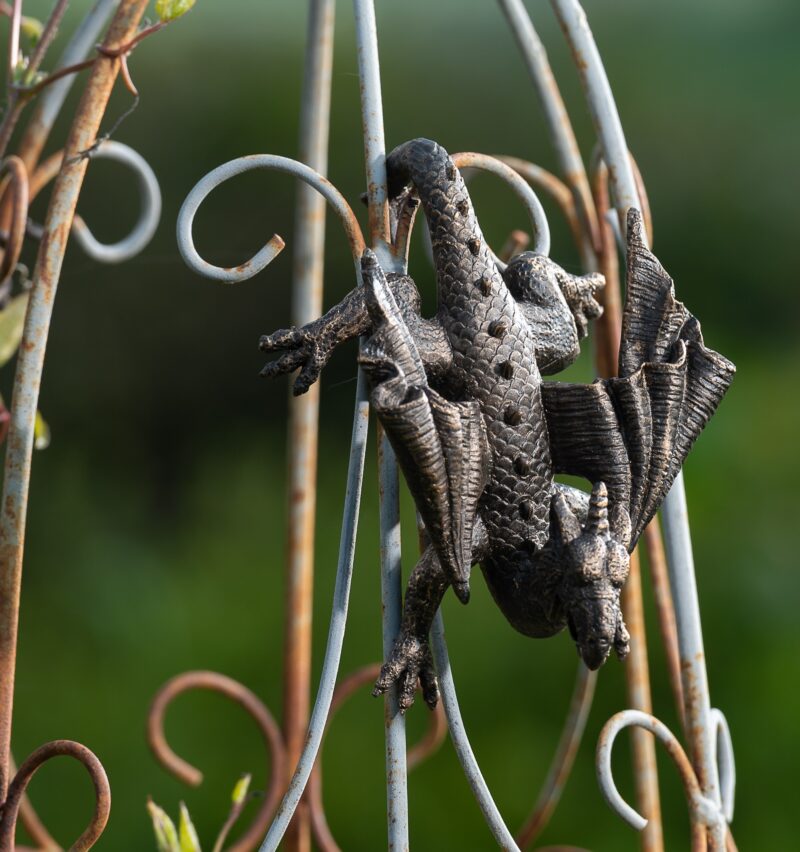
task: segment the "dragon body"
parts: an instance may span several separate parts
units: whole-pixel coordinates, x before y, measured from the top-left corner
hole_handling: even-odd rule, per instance
[[[336,346],[358,335],[369,335],[359,357],[372,385],[372,403],[394,449],[431,541],[409,579],[400,634],[377,682],[376,694],[398,683],[401,707],[410,707],[419,678],[426,702],[433,707],[439,695],[427,640],[431,622],[449,585],[463,603],[468,602],[470,567],[479,563],[495,600],[513,627],[532,637],[548,637],[568,627],[587,666],[598,669],[613,647],[622,659],[628,652],[628,638],[618,601],[628,570],[628,556],[643,529],[659,507],[692,444],[713,413],[733,378],[733,364],[704,346],[698,322],[674,296],[673,282],[643,243],[641,222],[635,210],[629,214],[627,283],[618,378],[583,385],[542,381],[542,375],[556,372],[575,360],[589,321],[602,313],[595,296],[604,283],[600,275],[573,276],[545,257],[528,252],[517,256],[501,274],[480,229],[464,181],[445,150],[431,140],[417,139],[400,146],[386,158],[390,195],[400,205],[419,200],[428,224],[436,272],[438,307],[435,318],[421,318],[419,292],[409,276],[384,273],[371,251],[362,256],[362,284],[317,322],[262,337],[262,350],[284,352],[263,370],[271,376],[301,368],[294,391],[301,394],[315,381]],[[584,476],[593,486],[591,495],[555,482],[557,472]]]

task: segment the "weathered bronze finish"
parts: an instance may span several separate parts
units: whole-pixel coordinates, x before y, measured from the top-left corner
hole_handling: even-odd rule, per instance
[[[704,346],[698,322],[675,297],[673,282],[643,241],[641,216],[633,208],[628,215],[627,287],[617,376],[587,385],[541,381],[574,361],[590,321],[602,313],[595,296],[604,283],[601,275],[572,276],[546,257],[526,252],[515,257],[501,275],[480,229],[464,182],[446,151],[434,142],[420,138],[397,147],[387,158],[390,197],[397,199],[415,193],[425,213],[433,247],[438,291],[438,312],[432,320],[421,317],[419,292],[410,276],[384,272],[373,252],[365,251],[361,259],[362,284],[318,321],[261,338],[263,351],[286,351],[263,370],[266,376],[301,370],[293,389],[302,394],[315,381],[337,345],[359,335],[368,335],[359,359],[372,384],[372,404],[394,448],[431,542],[409,579],[400,636],[377,681],[376,695],[399,683],[402,708],[412,705],[418,677],[427,703],[434,707],[439,695],[427,641],[431,622],[449,584],[463,604],[469,600],[470,567],[479,563],[494,598],[511,625],[529,637],[550,637],[567,627],[587,667],[597,670],[613,649],[623,659],[630,640],[618,604],[633,547],[662,502],[693,443],[711,417],[734,376],[731,362]],[[592,484],[592,495],[554,482],[556,473],[582,476]]]

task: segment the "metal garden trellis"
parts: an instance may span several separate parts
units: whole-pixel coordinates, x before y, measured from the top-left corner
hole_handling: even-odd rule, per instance
[[[161,22],[145,32],[137,32],[147,0],[98,0],[75,32],[56,70],[37,82],[35,77],[68,7],[68,0],[56,2],[19,80],[15,76],[20,58],[21,0],[14,0],[7,12],[10,19],[5,112],[0,123],[0,151],[3,174],[8,176],[0,190],[2,227],[8,228],[1,265],[3,300],[8,299],[24,240],[30,229],[41,241],[30,286],[15,376],[5,459],[0,527],[0,799],[3,803],[0,819],[0,849],[13,849],[17,818],[21,818],[34,840],[43,848],[58,848],[24,796],[32,775],[49,759],[64,754],[84,764],[94,785],[96,800],[93,818],[71,849],[89,849],[102,832],[109,814],[110,792],[104,768],[88,748],[67,740],[55,740],[36,749],[14,773],[10,745],[22,563],[29,484],[39,390],[52,311],[68,237],[72,230],[87,254],[103,262],[119,262],[136,254],[151,239],[160,215],[161,200],[157,180],[143,159],[124,145],[100,141],[97,136],[116,77],[121,70],[132,90],[125,58],[141,39],[165,25]],[[112,247],[99,243],[75,212],[87,165],[92,156],[108,157],[130,166],[138,176],[144,202],[138,224],[127,238]],[[39,165],[40,156],[77,70],[92,68],[65,147]],[[43,228],[30,228],[27,218],[29,201],[55,177],[55,184]],[[41,96],[18,144],[19,156],[5,155],[15,127],[29,98],[41,92]],[[94,44],[113,13],[113,17],[103,44]]]
[[[141,157],[115,142],[96,147],[99,125],[118,70],[126,73],[125,56],[148,31],[137,31],[146,0],[98,0],[72,39],[59,67],[93,66],[65,151],[36,166],[72,78],[55,72],[20,140],[20,156],[3,159],[3,225],[9,232],[0,269],[5,280],[13,270],[25,235],[28,200],[53,178],[57,178],[41,240],[15,381],[0,516],[0,799],[4,800],[0,829],[0,849],[11,849],[18,814],[42,849],[56,845],[23,798],[29,778],[49,757],[67,753],[85,764],[95,785],[98,800],[91,825],[71,848],[88,849],[100,835],[108,815],[109,791],[103,768],[88,748],[59,740],[35,750],[10,780],[10,731],[24,530],[38,393],[53,302],[70,228],[90,256],[113,263],[131,256],[150,239],[161,207],[157,183]],[[333,608],[320,684],[308,724],[313,533],[318,391],[292,403],[292,449],[284,717],[283,735],[267,710],[249,690],[215,673],[195,672],[173,679],[158,695],[150,721],[151,739],[160,758],[189,783],[197,783],[199,774],[169,751],[160,726],[170,700],[190,688],[216,689],[242,704],[258,723],[273,754],[272,784],[253,823],[232,849],[252,849],[273,850],[287,834],[287,848],[308,849],[311,824],[323,849],[337,848],[325,827],[318,794],[304,799],[332,708],[367,677],[361,671],[335,688],[346,622],[367,438],[368,408],[364,377],[359,375]],[[693,849],[733,847],[727,825],[732,816],[734,777],[732,746],[723,715],[710,706],[684,490],[680,476],[663,508],[666,567],[658,524],[652,523],[645,536],[673,691],[682,712],[691,761],[673,734],[652,716],[638,564],[634,558],[624,606],[636,649],[627,666],[629,709],[608,720],[598,744],[597,767],[602,790],[613,809],[641,833],[644,850],[663,849],[653,735],[664,743],[679,769],[689,800]],[[346,199],[325,179],[333,36],[334,0],[311,0],[299,162],[268,154],[233,161],[209,173],[187,197],[177,227],[183,256],[198,271],[231,284],[257,274],[281,251],[284,242],[276,236],[248,262],[232,270],[213,267],[198,256],[191,239],[192,218],[206,194],[230,176],[263,167],[299,177],[293,320],[298,326],[320,314],[325,200],[342,220],[359,276],[359,259],[368,241],[385,270],[404,271],[410,222],[391,222],[387,202],[384,137],[376,20],[372,0],[354,0],[369,211],[369,241],[365,240]],[[529,209],[537,252],[549,252],[549,228],[540,203],[526,182],[554,199],[568,220],[587,271],[602,269],[609,283],[596,358],[599,373],[611,374],[620,329],[616,238],[622,246],[627,209],[637,207],[650,219],[643,184],[630,157],[607,77],[578,0],[551,0],[578,66],[599,139],[589,178],[543,46],[521,0],[499,0],[531,73],[563,175],[563,181],[528,162],[469,153],[452,157],[460,168],[487,168],[512,186]],[[451,740],[486,820],[501,849],[518,849],[532,843],[555,807],[583,731],[596,677],[580,666],[566,727],[540,798],[516,839],[505,825],[473,754],[461,717],[439,613],[431,636]],[[115,247],[101,246],[75,212],[89,152],[124,162],[138,174],[144,200],[142,217],[131,235]],[[380,438],[381,558],[384,652],[388,652],[399,626],[401,565],[397,467],[388,441]],[[408,848],[407,757],[404,720],[392,690],[385,703],[388,843],[390,849]],[[614,739],[623,727],[633,727],[638,805],[646,819],[623,802],[612,779],[610,760]],[[0,145],[3,155],[24,104],[23,91],[11,86],[9,108],[0,127]],[[28,67],[37,69],[68,6],[58,0]],[[22,3],[10,5],[9,68],[15,68]],[[114,9],[115,17],[97,59],[82,63]],[[441,729],[435,724],[416,757],[435,746]]]
[[[732,816],[734,774],[730,738],[722,714],[710,707],[683,483],[679,475],[663,509],[669,583],[657,521],[652,523],[645,538],[674,694],[684,719],[691,763],[672,734],[652,716],[638,564],[634,558],[624,606],[636,649],[627,667],[629,710],[616,715],[605,726],[598,747],[598,777],[609,804],[642,835],[643,849],[663,849],[654,744],[647,731],[665,743],[680,771],[689,799],[694,849],[733,847],[727,824]],[[587,271],[602,269],[607,279],[605,314],[596,355],[600,373],[612,373],[619,334],[619,289],[615,239],[622,247],[627,210],[633,206],[649,217],[643,183],[629,154],[611,90],[585,15],[577,0],[551,0],[580,74],[599,139],[590,183],[569,119],[543,47],[521,0],[498,0],[524,56],[543,108],[565,183],[531,164],[507,157],[503,159],[539,189],[552,195],[566,213]],[[323,669],[306,739],[288,789],[260,850],[275,850],[300,805],[317,755],[332,701],[346,619],[366,440],[367,406],[363,376],[359,374],[336,586]],[[375,14],[372,0],[354,0],[369,211],[369,240],[385,270],[404,270],[405,234],[392,234],[387,205],[383,121]],[[319,174],[296,162],[266,155],[233,161],[212,172],[189,194],[178,221],[178,240],[185,260],[198,271],[226,281],[245,280],[264,268],[284,245],[276,236],[249,262],[232,270],[212,269],[197,255],[191,240],[192,218],[204,196],[229,176],[258,166],[293,173],[327,199],[344,223],[356,264],[364,245],[351,210],[335,189]],[[310,597],[309,563],[297,555],[297,542],[309,547],[313,514],[308,460],[314,458],[316,400],[314,396],[304,410],[294,402],[292,465],[302,497],[292,514],[288,656],[306,677],[308,660],[291,657],[300,645],[309,653],[300,625]],[[332,0],[318,0],[311,5],[301,148],[316,171],[324,171],[324,124],[328,119]],[[397,468],[387,440],[380,438],[381,557],[384,651],[388,653],[398,629],[400,610],[400,558]],[[441,612],[434,623],[432,641],[451,738],[479,805],[500,847],[520,848],[503,821],[482,776],[461,720],[446,648]],[[542,797],[519,837],[519,845],[530,843],[553,809],[579,742],[591,701],[595,675],[580,669],[568,721]],[[404,723],[391,690],[386,699],[386,770],[389,849],[408,847]],[[294,318],[298,325],[319,314],[321,262],[320,216],[313,217],[301,206]],[[624,727],[636,727],[634,743],[638,802],[647,820],[622,801],[611,777],[610,754],[616,734]],[[297,822],[290,848],[307,848],[302,820]],[[295,712],[290,723],[294,731],[304,708],[300,700],[284,705]],[[538,227],[540,250],[547,251],[546,225]],[[475,155],[461,155],[460,167],[476,164]],[[296,684],[296,672],[289,667],[289,683]],[[609,213],[608,186],[614,204]]]

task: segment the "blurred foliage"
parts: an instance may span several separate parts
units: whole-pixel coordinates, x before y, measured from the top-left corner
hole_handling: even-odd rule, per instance
[[[14,739],[18,759],[49,738],[71,737],[95,749],[109,772],[114,796],[111,819],[98,850],[150,850],[154,837],[143,808],[147,794],[164,803],[185,798],[202,837],[213,836],[226,814],[225,795],[241,772],[252,772],[254,789],[263,789],[268,765],[258,734],[217,696],[195,695],[180,700],[166,722],[173,748],[204,769],[206,784],[188,792],[153,763],[143,739],[148,702],[163,680],[188,668],[216,668],[255,689],[276,712],[281,706],[286,382],[259,383],[258,334],[288,324],[294,185],[284,177],[253,173],[217,191],[198,216],[195,240],[213,263],[241,263],[275,231],[285,236],[290,247],[264,276],[234,289],[199,280],[185,269],[176,252],[173,223],[185,194],[208,169],[243,153],[295,154],[305,26],[304,3],[202,2],[178,26],[142,44],[130,61],[143,103],[117,134],[149,159],[162,183],[165,215],[155,241],[141,257],[121,267],[102,267],[70,248],[58,296],[41,393],[54,442],[34,463],[21,619]],[[739,777],[735,835],[742,849],[785,849],[794,846],[794,771],[798,764],[797,601],[800,594],[796,530],[798,471],[796,208],[798,189],[797,33],[800,11],[795,0],[678,0],[662,4],[591,0],[586,5],[615,91],[628,138],[647,181],[655,219],[655,249],[678,283],[679,294],[702,320],[707,342],[737,362],[739,373],[728,398],[687,463],[687,482],[713,701],[726,712],[734,735]],[[556,167],[534,94],[504,20],[492,2],[378,2],[388,146],[424,134],[451,149],[509,153]],[[536,797],[557,740],[577,660],[567,637],[534,642],[512,632],[478,580],[468,609],[448,600],[444,608],[452,659],[468,730],[490,786],[511,826],[519,825]],[[341,709],[325,745],[326,801],[331,828],[345,850],[385,846],[381,707],[364,692]],[[352,350],[338,354],[323,377],[313,679],[318,677],[333,586],[354,386]],[[637,838],[603,804],[594,778],[593,747],[604,720],[625,705],[623,668],[612,660],[604,670],[577,767],[542,843],[565,842],[603,852],[638,849]],[[450,747],[446,746],[410,777],[411,843],[417,850],[494,848]],[[337,18],[330,176],[365,220],[357,200],[364,187],[356,59],[350,5],[342,2]],[[343,673],[381,657],[374,443],[369,456]],[[49,827],[66,844],[90,814],[90,786],[75,767],[57,762],[39,772],[29,792]],[[136,219],[134,182],[108,162],[92,163],[79,208],[100,239],[115,240]],[[547,3],[531,6],[587,155],[593,135],[576,74]],[[523,221],[517,201],[488,177],[477,177],[473,187],[481,223],[494,246]],[[687,811],[674,768],[659,754],[668,849],[687,848]],[[353,286],[352,261],[333,217],[326,246],[326,305]],[[652,609],[647,608],[656,713],[677,731]],[[579,262],[556,211],[552,210],[554,256],[574,270]],[[417,242],[411,268],[431,306],[433,278]],[[105,124],[110,127],[129,102],[125,91],[115,93]],[[632,799],[628,755],[617,757],[621,790]],[[52,139],[63,140],[81,85],[77,86]],[[422,734],[425,709],[409,714],[409,738]],[[29,0],[24,11],[43,19],[51,4]],[[408,570],[416,550],[412,523],[404,541]],[[47,200],[38,199],[32,214],[41,222]],[[0,377],[8,400],[12,365]],[[589,379],[588,358],[572,374]],[[88,6],[75,1],[71,21]]]

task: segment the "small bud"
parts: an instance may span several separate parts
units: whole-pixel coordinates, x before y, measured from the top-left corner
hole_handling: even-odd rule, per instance
[[[147,808],[151,818],[156,839],[158,852],[180,852],[180,848],[178,840],[178,834],[174,824],[166,812],[152,801],[152,799],[148,799],[147,804]]]
[[[156,13],[162,22],[171,22],[181,17],[189,11],[195,4],[196,0],[157,0],[155,7]]]
[[[232,802],[235,806],[244,803],[248,793],[252,776],[248,773],[241,776],[234,788],[232,795]]]
[[[179,835],[180,841],[180,852],[202,852],[198,836],[185,803],[181,802],[180,807]]]

